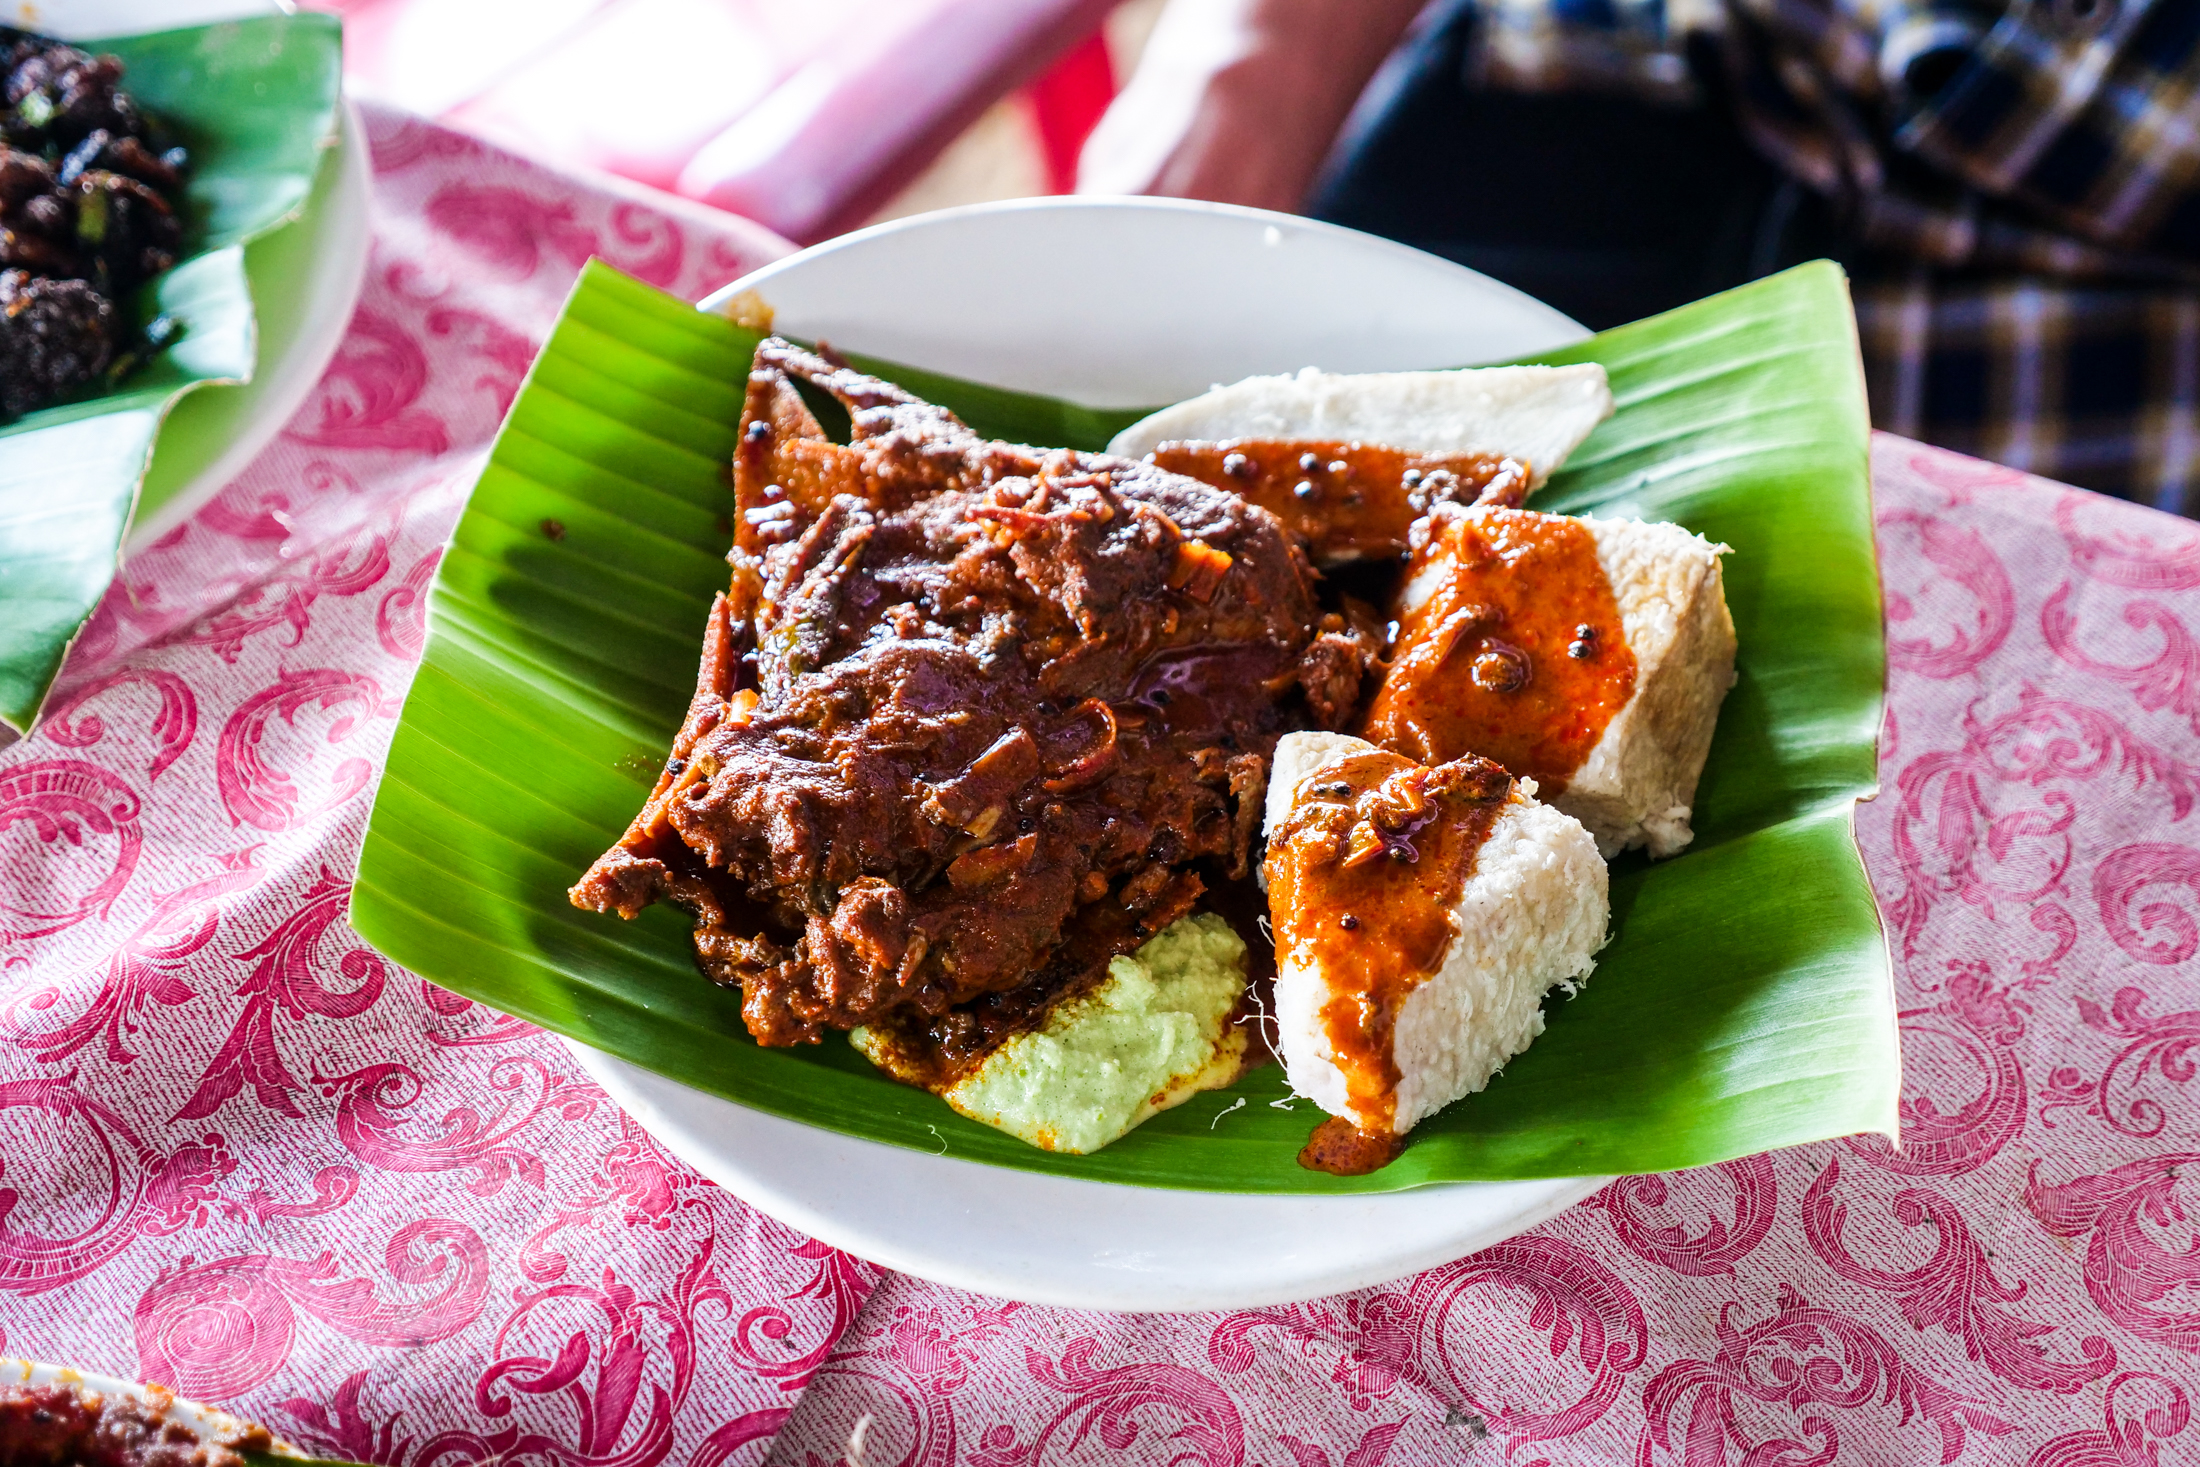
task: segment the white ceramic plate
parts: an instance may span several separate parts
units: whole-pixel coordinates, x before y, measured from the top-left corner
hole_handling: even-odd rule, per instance
[[[1257,211],[1172,201],[1053,199],[962,209],[896,221],[801,252],[740,280],[703,303],[716,309],[741,290],[758,291],[785,332],[980,380],[1111,406],[1168,402],[1257,371],[1414,369],[1502,359],[1559,346],[1587,335],[1580,325],[1508,287],[1434,257],[1355,232]],[[1452,1185],[1357,1197],[1272,1196],[1135,1188],[938,1158],[763,1115],[575,1044],[585,1069],[668,1148],[719,1184],[788,1225],[867,1259],[938,1282],[1040,1304],[1131,1311],[1258,1307],[1372,1285],[1455,1259],[1540,1223],[1596,1190],[1607,1178]]]
[[[221,443],[218,453],[157,503],[143,502],[124,541],[124,556],[135,554],[194,515],[258,456],[304,403],[343,341],[362,288],[371,245],[371,154],[356,107],[344,103],[336,158],[323,161],[323,174],[300,217],[247,248],[277,250],[300,257],[294,267],[251,271],[258,332],[258,357],[253,380],[242,385],[208,384],[187,395],[172,412],[154,449],[157,474],[163,449],[192,451],[208,440]]]
[[[185,396],[163,426],[156,448],[155,481],[161,452],[185,452],[204,465],[134,518],[122,551],[136,553],[195,514],[260,453],[302,404],[340,346],[362,286],[371,238],[371,157],[356,109],[344,105],[337,157],[326,161],[302,215],[249,249],[268,252],[268,267],[251,271],[260,344],[253,380],[243,385],[208,384]],[[280,0],[0,0],[0,20],[65,39],[131,34],[293,10]]]
[[[121,35],[199,25],[273,12],[293,13],[297,7],[286,0],[0,0],[0,22],[63,39]]]
[[[810,248],[767,266],[705,298],[703,309],[722,309],[733,295],[753,288],[775,309],[780,330],[946,373],[1104,407],[1169,403],[1250,374],[1293,371],[1308,364],[1343,372],[1449,367],[1546,351],[1588,336],[1586,328],[1518,291],[1440,258],[1356,231],[1262,211],[1175,200],[1043,198],[967,207],[893,221]]]

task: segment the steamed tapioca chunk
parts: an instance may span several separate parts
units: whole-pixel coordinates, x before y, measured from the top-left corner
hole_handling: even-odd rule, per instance
[[[1382,1165],[1415,1124],[1484,1085],[1543,1030],[1541,1000],[1550,987],[1584,981],[1605,938],[1609,910],[1606,869],[1588,833],[1575,821],[1533,798],[1533,786],[1484,759],[1466,758],[1431,767],[1343,735],[1293,734],[1280,742],[1267,805],[1266,877],[1277,958],[1275,1008],[1280,1054],[1292,1086],[1332,1115],[1301,1160],[1325,1170],[1351,1173]]]
[[[1559,367],[1523,366],[1392,373],[1332,374],[1310,368],[1294,374],[1250,377],[1165,408],[1123,430],[1110,444],[1110,453],[1139,457],[1166,441],[1240,437],[1266,439],[1302,438],[1381,443],[1415,454],[1490,454],[1516,457],[1533,465],[1532,485],[1539,485],[1614,407],[1604,367],[1593,363]]]
[[[1565,367],[1518,367],[1343,375],[1304,371],[1295,376],[1252,377],[1155,413],[1116,436],[1110,450],[1227,488],[1268,509],[1304,540],[1320,565],[1385,558],[1404,551],[1410,524],[1437,502],[1518,502],[1542,483],[1613,407],[1603,368],[1585,364]]]
[[[1607,856],[1642,845],[1656,858],[1675,854],[1692,840],[1692,804],[1723,698],[1734,679],[1735,633],[1723,594],[1721,547],[1672,524],[1557,516],[1486,505],[1438,507],[1415,531],[1413,558],[1396,607],[1398,633],[1391,662],[1361,725],[1366,738],[1420,761],[1438,763],[1473,753],[1538,781],[1546,799],[1587,826]]]

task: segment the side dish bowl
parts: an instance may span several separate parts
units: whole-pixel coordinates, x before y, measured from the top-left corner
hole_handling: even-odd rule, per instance
[[[20,730],[33,722],[67,648],[108,587],[164,420],[194,388],[250,381],[262,356],[257,300],[275,317],[271,339],[290,340],[293,316],[323,295],[354,292],[363,262],[363,209],[345,241],[356,249],[348,272],[311,269],[284,251],[256,248],[308,208],[318,175],[348,203],[364,198],[363,159],[347,174],[329,154],[339,143],[341,28],[334,16],[281,13],[235,0],[228,10],[258,12],[178,29],[168,10],[141,5],[125,14],[113,4],[55,4],[18,18],[125,63],[124,88],[180,138],[194,159],[185,186],[185,244],[178,263],[120,305],[143,320],[165,315],[178,326],[171,343],[104,392],[34,412],[0,430],[0,566],[11,615],[0,619],[0,720]],[[229,440],[251,424],[216,423],[213,439],[192,457],[198,467],[219,466]],[[318,373],[310,352],[282,361],[286,371]],[[334,348],[324,312],[314,344]],[[198,476],[183,472],[175,489]]]
[[[221,1410],[177,1397],[163,1387],[80,1370],[74,1367],[0,1355],[0,1390],[23,1389],[67,1395],[97,1394],[110,1406],[121,1405],[144,1414],[142,1419],[159,1422],[161,1432],[184,1432],[194,1441],[192,1455],[203,1460],[205,1454],[232,1461],[240,1458],[250,1467],[271,1467],[285,1463],[324,1467],[353,1467],[344,1463],[308,1458],[288,1441],[263,1436],[261,1428]],[[179,1443],[171,1438],[159,1444],[172,1460],[180,1458]],[[262,1448],[242,1444],[257,1439],[267,1442]]]

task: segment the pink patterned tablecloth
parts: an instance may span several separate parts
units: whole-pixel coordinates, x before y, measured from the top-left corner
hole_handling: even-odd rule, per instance
[[[393,112],[370,113],[380,213],[367,293],[335,366],[280,441],[199,517],[129,565],[70,664],[56,714],[0,760],[0,1349],[151,1379],[243,1409],[325,1453],[406,1467],[465,1462],[1015,1464],[1117,1461],[1319,1467],[1481,1461],[1816,1467],[1825,1463],[2140,1464],[2200,1460],[2200,1250],[2188,1204],[2200,1201],[2200,528],[1887,436],[1874,449],[1892,667],[1881,798],[1863,808],[1860,834],[1897,955],[1908,1069],[1904,1149],[1838,1143],[1618,1184],[1545,1228],[1407,1282],[1308,1305],[1232,1314],[1115,1317],[1022,1307],[884,1274],[755,1214],[668,1156],[580,1076],[555,1040],[419,981],[362,947],[340,920],[377,767],[422,640],[422,596],[484,448],[581,260],[593,253],[673,290],[699,294],[785,247],[750,227],[554,174]]]

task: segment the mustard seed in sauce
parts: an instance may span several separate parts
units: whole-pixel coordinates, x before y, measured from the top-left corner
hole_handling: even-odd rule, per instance
[[[1636,668],[1592,534],[1580,521],[1513,508],[1440,508],[1422,523],[1429,528],[1406,573],[1436,580],[1433,592],[1399,618],[1391,667],[1364,717],[1362,733],[1372,742],[1433,764],[1472,752],[1540,782],[1546,799],[1556,798],[1634,691]]]
[[[1316,563],[1382,558],[1406,551],[1408,530],[1434,499],[1449,494],[1463,501],[1475,498],[1487,486],[1526,482],[1526,467],[1496,454],[1415,455],[1380,444],[1328,441],[1234,439],[1222,441],[1173,441],[1162,444],[1149,457],[1158,466],[1234,492],[1277,515],[1288,528],[1305,539]],[[1301,494],[1300,484],[1324,474],[1336,492]]]

